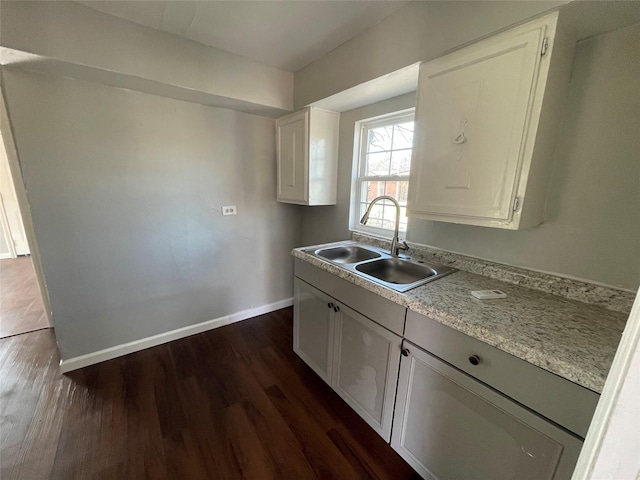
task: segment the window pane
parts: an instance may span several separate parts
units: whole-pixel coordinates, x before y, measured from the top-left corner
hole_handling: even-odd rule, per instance
[[[394,126],[393,141],[393,149],[397,149],[412,148],[413,140],[414,122],[407,122],[405,123],[397,124]]]
[[[400,224],[400,231],[406,231],[407,222],[406,211],[413,139],[414,122],[405,113],[393,118],[388,118],[383,121],[391,123],[384,126],[375,125],[375,120],[370,123],[362,130],[365,134],[364,143],[364,149],[360,153],[358,173],[361,177],[357,181],[359,185],[359,198],[355,206],[360,219],[372,200],[381,195],[386,195],[397,199],[401,207]],[[382,201],[373,206],[369,216],[368,226],[389,230],[393,230],[395,223],[396,209],[391,201]],[[375,180],[370,177],[384,177],[385,179]],[[369,177],[366,181],[362,176]]]
[[[369,217],[367,221],[367,225],[381,228],[384,212],[383,208],[384,208],[382,204],[377,204],[372,207],[370,212]],[[364,205],[363,214],[366,211],[367,205]]]
[[[391,150],[392,141],[393,125],[389,126],[379,127],[370,129],[368,133],[367,152],[372,152],[387,151]]]
[[[361,218],[372,200],[378,196],[383,195],[388,195],[397,199],[401,206],[400,231],[406,231],[407,225],[406,209],[408,186],[409,181],[404,180],[399,181],[364,181],[361,185],[361,197],[359,205],[358,219]],[[367,225],[372,227],[383,228],[391,230],[395,229],[395,219],[396,209],[394,204],[388,200],[383,200],[376,203],[372,208]]]
[[[393,175],[408,176],[410,172],[412,150],[407,150],[392,151],[391,157],[390,174]]]
[[[408,196],[409,182],[407,181],[397,181],[396,184],[397,199],[401,206],[406,205],[408,200]]]
[[[407,180],[389,181],[363,181],[361,185],[361,196],[360,201],[369,203],[378,196],[383,195],[387,195],[396,199],[401,206],[406,205],[408,196],[408,186],[409,182]],[[385,199],[384,203],[391,205],[393,204]]]
[[[386,181],[363,181],[361,189],[361,201],[364,202],[369,203],[375,198],[380,195],[384,195]]]
[[[381,202],[374,205],[371,210],[366,225],[371,227],[382,228],[392,230],[395,228],[396,207],[390,202],[386,205]],[[401,212],[399,230],[402,231],[406,231],[407,226],[406,207],[401,207]],[[367,203],[360,203],[360,219],[367,207]]]
[[[365,176],[388,176],[390,172],[391,160],[391,153],[387,152],[381,153],[373,153],[367,154],[366,158],[366,162]]]

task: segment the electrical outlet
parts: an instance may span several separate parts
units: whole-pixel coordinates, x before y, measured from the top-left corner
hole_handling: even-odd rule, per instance
[[[222,211],[222,215],[225,216],[232,215],[236,215],[237,213],[237,211],[236,206],[223,206],[221,207]]]

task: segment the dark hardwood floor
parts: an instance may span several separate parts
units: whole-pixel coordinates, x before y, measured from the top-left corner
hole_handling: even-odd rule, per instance
[[[31,257],[24,256],[13,259],[0,259],[0,338],[49,327],[36,278]]]
[[[410,467],[292,352],[292,309],[289,308],[62,375],[59,373],[53,330],[41,330],[0,340],[1,395],[0,462],[2,480],[70,479],[302,479],[313,478],[362,479],[368,478],[397,479],[418,478]]]

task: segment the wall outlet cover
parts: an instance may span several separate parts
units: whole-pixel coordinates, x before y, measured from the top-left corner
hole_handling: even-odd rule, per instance
[[[235,215],[237,214],[237,210],[236,206],[223,206],[221,207],[222,211],[222,215],[225,216],[231,215]]]

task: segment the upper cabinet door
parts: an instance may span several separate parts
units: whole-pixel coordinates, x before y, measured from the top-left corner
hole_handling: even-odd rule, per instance
[[[434,220],[517,229],[527,225],[520,221],[520,203],[524,202],[530,173],[543,97],[549,69],[548,61],[551,33],[555,28],[555,16],[547,20],[540,20],[475,44],[425,64],[420,67],[416,128],[409,197],[409,215]],[[538,176],[536,171],[534,182],[544,182],[544,176]],[[541,223],[539,219],[532,219],[530,223]]]
[[[309,110],[303,110],[278,121],[277,126],[277,141],[278,157],[277,194],[279,201],[308,204],[308,167],[309,123]]]
[[[337,164],[339,121],[339,113],[309,107],[279,119],[276,123],[278,172],[277,177],[277,201],[311,206],[322,205],[335,205],[337,192]]]

